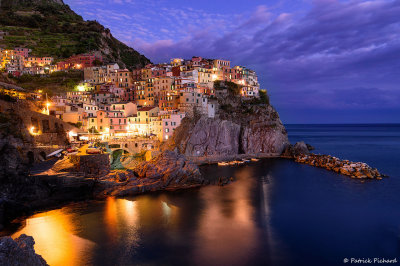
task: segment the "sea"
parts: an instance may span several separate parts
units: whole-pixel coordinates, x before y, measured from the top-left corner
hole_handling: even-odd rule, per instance
[[[34,237],[36,250],[51,265],[257,265],[342,265],[371,260],[371,264],[387,261],[389,265],[400,265],[400,124],[303,125],[286,125],[291,143],[302,140],[315,147],[314,153],[333,155],[342,159],[365,162],[390,177],[379,180],[358,180],[319,168],[297,163],[287,159],[266,159],[237,166],[220,166],[214,165],[202,166],[201,170],[205,177],[211,180],[223,177],[233,177],[235,181],[227,186],[208,186],[196,189],[148,194],[129,198],[109,198],[104,201],[94,201],[72,204],[59,209],[38,213],[28,218],[11,234],[14,238],[24,233]]]

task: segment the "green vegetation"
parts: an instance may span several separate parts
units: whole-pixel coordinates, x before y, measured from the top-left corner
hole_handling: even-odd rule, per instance
[[[268,104],[270,104],[270,100],[268,95],[266,91],[264,90],[259,90],[259,98],[261,102],[262,103],[270,105]]]
[[[220,109],[226,112],[231,112],[233,110],[233,106],[230,104],[224,104],[220,106]]]
[[[244,101],[248,104],[254,105],[265,104],[269,105],[270,103],[269,97],[266,91],[264,90],[259,90],[259,97],[257,98],[252,98],[249,100]]]
[[[80,83],[83,78],[83,72],[78,70],[73,70],[65,72],[54,72],[45,76],[35,75],[29,75],[25,74],[18,78],[12,78],[17,85],[31,91],[37,90],[41,90],[51,96],[58,93],[74,90],[76,86]]]
[[[141,161],[145,161],[145,157],[146,151],[141,151],[143,152],[137,153],[131,156],[134,158],[134,160]]]
[[[105,61],[116,62],[130,68],[138,66],[142,66],[150,62],[146,57],[114,38],[110,33],[110,31],[96,21],[85,21],[78,15],[70,9],[68,5],[59,4],[49,0],[34,0],[30,1],[20,0],[4,0],[0,2],[0,31],[5,31],[10,34],[3,39],[5,40],[0,40],[0,47],[11,49],[15,47],[26,47],[32,49],[32,55],[39,56],[51,56],[57,59],[70,57],[71,55],[84,53],[97,50],[101,51],[108,48],[112,52],[108,55],[103,54]]]
[[[214,88],[217,90],[226,89],[232,94],[235,96],[240,95],[242,86],[239,85],[235,83],[234,82],[217,80],[218,81],[214,81]]]

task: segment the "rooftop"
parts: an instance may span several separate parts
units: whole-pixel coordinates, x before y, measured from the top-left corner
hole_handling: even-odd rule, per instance
[[[149,111],[157,107],[152,106],[150,107],[143,107],[138,109],[138,112],[143,111]]]

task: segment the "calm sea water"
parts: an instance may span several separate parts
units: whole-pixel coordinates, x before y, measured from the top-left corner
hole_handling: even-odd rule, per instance
[[[104,202],[83,203],[35,215],[26,220],[26,224],[13,234],[13,238],[23,233],[35,236],[37,251],[52,265],[273,265],[342,265],[345,258],[373,258],[400,259],[400,125],[287,125],[291,142],[302,140],[316,147],[315,153],[325,153],[356,161],[363,161],[391,176],[383,180],[356,180],[321,169],[299,164],[283,159],[268,159],[235,167],[205,166],[200,170],[210,179],[221,177],[234,177],[238,180],[225,187],[210,186],[199,189],[169,193],[160,193],[124,199],[109,198]]]

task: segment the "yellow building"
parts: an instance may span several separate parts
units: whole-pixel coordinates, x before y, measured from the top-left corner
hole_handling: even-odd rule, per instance
[[[152,78],[152,69],[150,68],[144,68],[142,69],[141,70],[141,79],[144,80]]]
[[[53,57],[27,57],[24,63],[25,67],[39,66],[42,67],[47,65],[51,65],[54,60]]]
[[[213,61],[213,64],[215,68],[220,69],[226,68],[230,68],[230,61],[227,60],[217,59]]]
[[[135,136],[146,136],[148,137],[152,135],[158,135],[156,134],[159,130],[159,123],[157,124],[158,119],[159,108],[154,106],[150,107],[143,107],[139,109],[136,116],[128,117],[128,132],[132,132]]]

